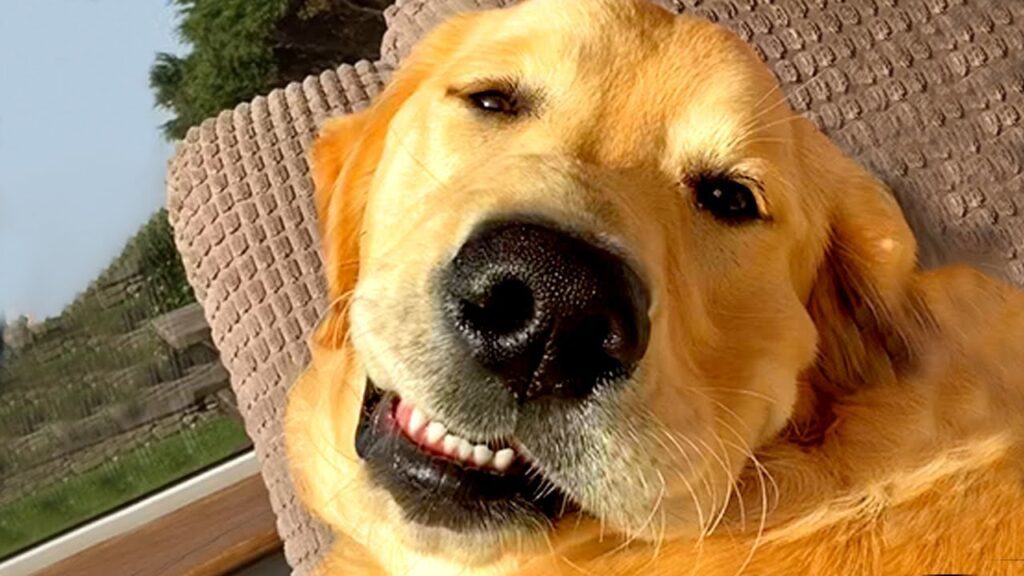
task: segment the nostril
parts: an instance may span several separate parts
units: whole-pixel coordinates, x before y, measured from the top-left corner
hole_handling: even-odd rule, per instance
[[[562,352],[585,363],[594,363],[598,361],[614,364],[629,365],[638,360],[634,343],[635,338],[631,337],[627,328],[621,321],[613,316],[597,314],[585,318],[572,330],[564,330],[560,339],[562,343],[560,347]]]
[[[609,357],[627,366],[639,361],[645,351],[645,345],[639,342],[640,338],[638,331],[637,320],[612,316],[605,319],[606,327],[602,333],[604,337],[600,343],[599,348]],[[645,311],[637,311],[637,315],[643,314]]]
[[[610,330],[610,323],[606,317],[598,315],[593,315],[582,320],[574,330],[564,330],[561,339],[561,352],[569,358],[575,360],[574,364],[580,362],[592,363],[596,360],[595,355],[600,355],[605,347],[605,342],[614,337]]]
[[[522,280],[511,278],[494,283],[483,297],[476,302],[464,298],[460,304],[462,318],[469,328],[477,332],[498,336],[513,334],[527,327],[534,315],[535,303],[533,292]]]
[[[582,372],[585,379],[590,379],[608,371],[609,365],[614,363],[613,359],[603,352],[603,344],[609,337],[609,323],[606,317],[598,316],[588,316],[572,329],[560,329],[557,338],[557,353],[561,364],[575,372]]]
[[[556,379],[581,383],[581,389],[570,395],[579,396],[586,395],[593,387],[603,383],[615,381],[629,373],[636,358],[634,352],[635,347],[629,344],[630,339],[619,321],[613,316],[599,313],[585,317],[574,327],[570,329],[563,328],[558,331],[555,353],[558,358],[557,372],[569,372],[559,375]],[[552,370],[552,366],[543,366],[544,371]]]

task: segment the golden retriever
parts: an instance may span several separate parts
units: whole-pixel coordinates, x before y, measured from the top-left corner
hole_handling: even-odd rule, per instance
[[[773,77],[750,47],[720,26],[679,16],[640,0],[531,0],[508,9],[460,15],[428,34],[368,110],[327,122],[311,152],[312,169],[331,307],[311,342],[313,361],[290,393],[285,437],[292,474],[304,503],[335,531],[337,542],[321,569],[324,574],[885,575],[940,573],[1024,574],[1024,295],[965,266],[925,272],[916,267],[915,241],[897,204],[881,184],[790,108]]]

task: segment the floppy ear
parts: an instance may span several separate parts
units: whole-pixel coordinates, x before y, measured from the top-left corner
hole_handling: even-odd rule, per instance
[[[350,170],[345,179],[340,177],[346,167],[354,164],[357,157],[371,160],[362,148],[361,136],[370,112],[362,112],[347,116],[330,119],[322,127],[310,153],[310,159],[314,191],[314,199],[330,297],[332,301],[354,284],[356,266],[343,266],[339,259],[356,259],[358,250],[358,233],[366,195],[365,184]],[[356,150],[363,152],[357,156]]]
[[[927,312],[914,290],[913,279],[916,268],[916,242],[896,200],[885,187],[862,167],[846,156],[808,121],[800,118],[797,130],[803,173],[810,190],[822,203],[828,223],[826,247],[816,271],[808,302],[808,310],[818,330],[818,359],[810,375],[817,393],[835,397],[863,386],[890,381],[915,362],[915,343],[927,321]]]
[[[313,339],[314,344],[331,348],[340,347],[346,330],[345,305],[355,288],[358,278],[363,216],[371,183],[384,149],[391,120],[402,106],[436,67],[442,64],[461,44],[480,14],[473,13],[458,16],[437,27],[414,49],[401,69],[396,72],[388,86],[372,105],[364,111],[330,120],[323,125],[310,153],[311,172],[315,190],[314,196],[330,307],[325,321],[319,326]]]

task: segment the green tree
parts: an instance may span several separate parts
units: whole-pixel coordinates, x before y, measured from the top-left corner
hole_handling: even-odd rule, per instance
[[[0,392],[3,388],[4,378],[4,368],[6,357],[6,342],[4,338],[7,326],[6,317],[0,313]]]
[[[160,209],[139,231],[133,241],[144,274],[142,278],[143,285],[140,295],[148,305],[147,317],[152,317],[179,308],[195,301],[194,293],[189,283],[179,254],[173,240],[173,232],[170,226],[166,209]]]
[[[173,0],[180,10],[181,21],[178,31],[183,41],[192,46],[192,51],[183,57],[165,53],[158,54],[150,76],[150,82],[159,104],[172,110],[175,117],[164,126],[165,133],[172,138],[180,138],[188,127],[263,90],[275,77],[272,46],[275,23],[285,14],[288,0]]]
[[[173,0],[180,13],[179,36],[191,49],[185,56],[159,53],[151,69],[150,82],[157,104],[170,110],[174,117],[162,127],[169,138],[181,138],[189,128],[214,115],[275,87],[347,61],[376,57],[384,28],[382,12],[391,0],[195,0]]]
[[[184,59],[169,53],[158,53],[156,59],[150,71],[150,85],[154,92],[156,103],[163,108],[176,112],[177,115],[162,126],[168,137],[176,138],[183,134],[191,124],[188,118],[189,112],[189,107],[182,92],[184,85]]]

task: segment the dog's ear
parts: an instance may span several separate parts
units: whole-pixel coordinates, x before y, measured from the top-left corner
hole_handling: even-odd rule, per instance
[[[342,343],[346,327],[345,313],[346,303],[356,285],[358,278],[363,216],[371,183],[384,149],[391,120],[410,96],[416,92],[426,78],[456,50],[473,27],[480,14],[471,13],[458,16],[440,25],[416,46],[403,65],[393,76],[388,86],[369,108],[357,113],[329,120],[323,125],[310,153],[311,172],[315,190],[314,195],[330,308],[313,339],[317,345],[335,348]]]
[[[897,202],[885,186],[845,154],[807,120],[800,118],[796,128],[804,182],[819,201],[828,226],[824,241],[825,250],[817,265],[808,301],[808,309],[818,331],[818,357],[809,377],[819,393],[837,396],[868,384],[890,381],[914,361],[916,336],[927,316],[915,294],[912,281],[916,267],[916,242]]]
[[[333,342],[344,334],[343,314],[345,297],[354,288],[358,273],[359,239],[369,183],[379,152],[374,152],[375,145],[366,138],[368,125],[373,121],[374,110],[369,109],[361,112],[329,120],[322,127],[310,152],[311,173],[314,186],[314,203],[317,214],[323,267],[327,283],[329,308],[325,317],[314,335],[314,342],[322,346],[337,347]]]

